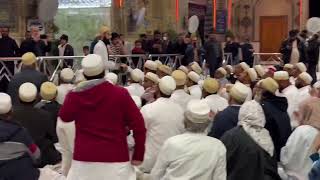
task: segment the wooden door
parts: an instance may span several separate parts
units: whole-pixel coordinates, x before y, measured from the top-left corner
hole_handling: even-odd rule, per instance
[[[260,18],[260,52],[263,53],[278,53],[281,45],[281,42],[287,37],[288,33],[288,17],[286,16],[263,16],[261,17]]]

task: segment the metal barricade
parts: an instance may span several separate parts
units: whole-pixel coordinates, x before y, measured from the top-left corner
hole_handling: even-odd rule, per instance
[[[283,64],[282,55],[281,53],[254,53],[253,56],[254,56],[254,60],[253,64],[256,65],[260,64],[265,66],[270,65],[281,65]]]
[[[152,54],[146,55],[143,54],[139,55],[109,55],[109,58],[114,58],[116,64],[122,64],[120,63],[126,64],[132,68],[136,68],[143,69],[144,62],[148,59],[158,59],[164,64],[166,64],[173,68],[180,66],[182,57],[184,57],[179,54]],[[81,68],[81,61],[85,56],[45,56],[43,57],[37,57],[39,70],[47,75],[51,81],[52,81],[59,72],[63,67],[65,60],[69,59],[73,59],[73,67],[72,68],[75,72]],[[0,59],[0,81],[4,78],[10,81],[14,74],[20,71],[21,67],[20,60],[21,62],[21,57],[5,57]],[[5,62],[14,62],[14,71],[12,73]],[[132,58],[138,58],[137,64],[135,64]]]

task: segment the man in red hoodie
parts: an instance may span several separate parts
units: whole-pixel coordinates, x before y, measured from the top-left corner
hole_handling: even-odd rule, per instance
[[[60,111],[59,115],[64,122],[75,121],[76,128],[76,132],[73,161],[68,176],[68,180],[84,180],[101,179],[120,180],[124,179],[129,180],[135,180],[135,173],[132,165],[136,166],[141,164],[144,156],[145,146],[146,131],[142,115],[127,91],[121,87],[113,85],[104,80],[104,65],[100,56],[92,54],[85,57],[82,62],[83,74],[88,81],[83,82],[74,90],[68,94]],[[128,133],[128,129],[133,131],[133,136],[135,140],[135,150],[130,164],[128,145],[126,138]]]

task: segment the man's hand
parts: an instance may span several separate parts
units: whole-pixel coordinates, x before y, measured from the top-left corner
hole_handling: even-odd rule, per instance
[[[142,164],[142,161],[140,161],[132,160],[131,163],[133,166],[138,166]]]

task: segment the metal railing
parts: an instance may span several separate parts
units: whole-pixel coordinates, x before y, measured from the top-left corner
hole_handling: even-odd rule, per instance
[[[281,53],[254,53],[253,56],[254,56],[254,60],[253,64],[256,65],[260,64],[263,65],[279,65],[283,64],[282,55]]]
[[[122,63],[126,64],[132,68],[136,68],[143,69],[144,64],[147,59],[160,60],[162,63],[174,68],[181,65],[181,60],[183,56],[179,54],[152,54],[146,55],[142,54],[140,55],[109,55],[109,59],[113,59],[116,64]],[[81,60],[86,56],[45,56],[41,57],[37,57],[39,70],[47,75],[51,81],[61,69],[67,65],[64,64],[65,60],[72,59],[74,63],[73,62],[73,67],[70,67],[75,71],[80,69]],[[10,81],[15,73],[20,72],[21,68],[21,63],[20,65],[21,57],[5,57],[0,59],[0,65],[3,65],[0,68],[0,79],[5,78]],[[5,62],[14,62],[14,73],[9,70],[10,69]]]

